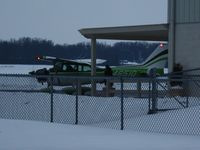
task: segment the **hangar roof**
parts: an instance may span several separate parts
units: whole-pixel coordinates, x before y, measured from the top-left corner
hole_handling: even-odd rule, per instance
[[[87,38],[92,39],[103,39],[122,40],[136,40],[155,41],[168,41],[168,24],[150,24],[152,25],[147,25],[129,26],[109,27],[95,28],[84,28],[79,30],[80,33]]]

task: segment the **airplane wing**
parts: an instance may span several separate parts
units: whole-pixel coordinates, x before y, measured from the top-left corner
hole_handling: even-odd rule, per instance
[[[36,60],[41,61],[39,60],[52,62],[57,59],[56,57],[46,56],[38,56],[37,55]]]
[[[68,59],[60,58],[49,56],[39,56],[35,58],[39,61],[43,60],[42,61],[54,62],[52,63],[59,62],[63,62],[73,64],[85,64],[89,65],[91,64],[87,62],[89,61],[78,60],[74,60]]]
[[[81,62],[84,63],[91,64],[91,59],[76,59],[72,61],[80,62],[81,64]],[[102,64],[106,62],[108,60],[100,59],[96,59],[96,64]]]
[[[70,59],[66,59],[60,58],[49,56],[39,56],[35,59],[40,60],[51,62],[61,61],[62,62],[72,63],[77,64],[75,63],[82,64],[86,64],[91,65],[91,59],[76,59],[74,60]],[[106,62],[106,60],[101,59],[97,59],[96,62],[96,64],[101,64]]]

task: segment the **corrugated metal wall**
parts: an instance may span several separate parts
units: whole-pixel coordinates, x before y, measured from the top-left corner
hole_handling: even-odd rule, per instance
[[[176,23],[187,23],[191,22],[192,23],[196,22],[200,22],[200,0],[176,0]]]

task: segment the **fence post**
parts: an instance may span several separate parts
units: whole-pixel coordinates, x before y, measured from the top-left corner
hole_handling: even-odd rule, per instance
[[[76,126],[78,123],[78,101],[79,87],[79,83],[80,85],[79,81],[80,82],[77,78],[76,87],[75,85],[76,89],[76,97],[75,110],[75,118],[76,116],[75,121]]]
[[[50,122],[52,123],[54,118],[53,117],[53,104],[54,106],[53,101],[53,76],[50,76],[50,95],[51,99],[50,110]]]
[[[124,128],[124,96],[123,83],[123,79],[124,78],[120,77],[121,85],[121,130],[125,129]]]
[[[157,89],[156,80],[157,79],[153,78],[152,87],[152,113],[156,113],[157,111]]]
[[[186,91],[185,89],[186,95],[186,108],[190,107],[189,106],[189,81],[190,80],[186,79],[186,87],[185,85]]]
[[[151,108],[151,104],[150,106],[151,102],[151,81],[149,79],[149,85],[148,98],[148,105],[149,103],[148,108],[148,112],[150,112]]]
[[[156,68],[152,68],[150,71],[150,75],[152,79],[152,97],[151,101],[152,99],[151,104],[151,109],[149,110],[149,114],[153,114],[157,112],[157,90],[156,75]]]
[[[141,82],[139,78],[137,81],[137,96],[140,97],[142,96],[141,92],[142,88],[141,87]]]

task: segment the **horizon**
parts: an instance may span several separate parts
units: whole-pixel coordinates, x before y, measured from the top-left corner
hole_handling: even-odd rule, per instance
[[[53,43],[53,45],[58,45],[62,46],[69,45],[87,44],[91,45],[90,44],[92,43],[88,40],[89,41],[84,41],[70,44],[68,43],[56,43],[53,41],[49,39],[42,38],[26,37],[21,37],[17,38],[3,39],[0,38],[0,42],[8,42],[12,43],[13,41],[18,42],[19,40],[28,38],[32,40],[40,40],[49,41]],[[106,42],[106,41],[106,40],[97,39],[97,44],[101,44],[110,46],[114,46],[114,44],[119,43],[144,43],[155,44],[164,43],[166,42],[154,41],[137,41],[133,40],[135,41],[131,40],[108,40],[107,41],[109,41],[111,42]]]

